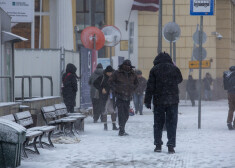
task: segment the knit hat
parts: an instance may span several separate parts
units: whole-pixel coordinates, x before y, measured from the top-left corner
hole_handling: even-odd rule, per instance
[[[124,60],[122,65],[130,66],[131,68],[135,68],[134,65],[133,67],[130,60]]]
[[[103,69],[103,67],[101,63],[99,63],[96,68],[100,68]]]
[[[136,75],[142,75],[142,71],[140,70],[136,70]]]
[[[105,72],[113,72],[115,70],[111,67],[113,66],[111,66],[110,65],[106,67]]]

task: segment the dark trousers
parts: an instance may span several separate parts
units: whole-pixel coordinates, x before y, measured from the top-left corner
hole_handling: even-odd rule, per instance
[[[167,137],[168,139],[167,146],[171,146],[175,147],[176,145],[176,133],[178,118],[178,104],[174,104],[176,105],[170,105],[166,106],[162,105],[156,106],[154,108],[154,144],[157,145],[161,145],[163,144],[162,139],[162,133],[164,124],[166,121]]]
[[[233,120],[233,117],[235,109],[235,94],[229,93],[228,94],[228,98],[229,108],[227,120],[227,123],[232,123],[232,121],[234,126],[235,124],[235,117]]]
[[[112,123],[116,123],[117,114],[115,113],[111,113],[111,117]],[[102,115],[103,117],[103,122],[106,123],[107,123],[107,114]]]
[[[74,113],[74,106],[66,105],[67,111],[70,113]]]
[[[196,96],[195,95],[196,93],[192,91],[188,91],[188,94],[192,104],[192,106],[195,106],[195,98]]]
[[[101,119],[102,123],[103,121],[103,119],[102,114],[104,110],[105,102],[100,99],[94,99],[93,97],[92,101],[93,107],[93,118],[96,123],[100,117]]]
[[[116,104],[118,109],[118,113],[119,127],[121,132],[125,132],[125,127],[127,120],[128,122],[129,115],[130,105],[130,101],[123,100],[119,99],[117,99]]]
[[[137,115],[138,111],[141,115],[143,111],[143,95],[141,94],[134,94],[133,98],[135,107],[135,112]]]

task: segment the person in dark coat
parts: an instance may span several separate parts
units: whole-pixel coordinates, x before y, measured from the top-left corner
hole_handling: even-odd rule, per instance
[[[113,66],[107,66],[103,74],[94,81],[94,87],[99,90],[99,94],[101,95],[99,99],[100,99],[100,103],[102,108],[102,113],[104,124],[104,130],[108,130],[107,121],[107,114],[110,113],[111,113],[111,117],[113,125],[113,130],[118,130],[118,128],[116,126],[116,114],[113,105],[113,100],[112,102],[113,96],[112,92],[108,83],[108,81],[114,70],[112,67]],[[111,108],[110,106],[111,103]],[[108,106],[110,107],[107,107]]]
[[[139,111],[140,115],[143,115],[143,99],[144,95],[143,95],[145,90],[147,86],[147,81],[142,75],[142,71],[138,70],[136,70],[136,74],[138,79],[138,86],[134,93],[134,94],[133,98],[135,107],[135,112],[137,115]]]
[[[138,85],[138,80],[136,75],[133,69],[134,68],[131,64],[131,60],[124,60],[123,64],[120,65],[118,70],[114,71],[112,75],[109,80],[110,86],[114,93],[116,97],[116,104],[118,109],[119,127],[119,136],[129,135],[125,132],[125,127],[127,120],[128,122],[130,106],[130,101],[132,97],[134,92]]]
[[[76,74],[77,69],[74,64],[68,63],[66,69],[66,73],[63,74],[62,79],[63,86],[62,87],[62,93],[64,102],[68,111],[68,112],[72,113],[74,112],[74,108],[76,105],[76,93],[78,89],[77,86],[77,82],[78,78]]]
[[[182,82],[183,79],[180,70],[173,63],[171,58],[168,54],[164,52],[159,54],[154,61],[154,67],[151,69],[148,80],[145,98],[145,106],[151,110],[151,103],[153,97],[154,111],[154,144],[156,145],[155,152],[161,152],[161,147],[163,143],[162,139],[162,135],[163,127],[166,120],[167,136],[168,140],[167,144],[169,153],[175,153],[174,147],[176,146],[176,132],[178,117],[178,113],[179,93],[178,84]]]
[[[212,82],[213,80],[210,74],[211,73],[206,73],[206,75],[203,80],[204,86],[204,94],[206,102],[207,100],[211,100],[212,96],[211,89]]]
[[[229,130],[231,130],[235,129],[235,118],[232,117],[234,117],[235,105],[235,66],[231,66],[229,69],[229,74],[227,78],[228,78],[228,85],[229,85],[227,90],[228,94],[228,99],[229,109],[227,119],[227,125]]]
[[[193,78],[191,74],[190,76],[189,74],[187,84],[186,86],[186,90],[188,94],[192,104],[192,106],[195,106],[195,99],[197,95],[196,86],[196,82]]]
[[[102,107],[100,103],[99,94],[96,93],[99,93],[96,89],[93,84],[96,79],[103,74],[103,68],[102,64],[99,63],[96,68],[96,69],[89,79],[90,91],[90,97],[92,101],[93,109],[93,119],[95,124],[97,122],[100,117],[102,122],[103,122],[102,115],[101,117],[102,111]]]

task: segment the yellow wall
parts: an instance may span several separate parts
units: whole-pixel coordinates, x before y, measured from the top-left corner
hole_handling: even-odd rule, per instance
[[[223,39],[221,40],[217,40],[217,77],[222,76],[224,70],[225,72],[230,66],[235,65],[235,41],[234,35],[235,37],[234,27],[235,23],[234,19],[235,15],[234,6],[230,0],[217,0],[217,32],[221,33],[223,35]]]
[[[42,16],[42,38],[41,43],[42,41],[41,47],[44,48],[50,48],[50,16]],[[49,1],[47,0],[43,0],[43,11],[48,12],[49,12]]]
[[[176,58],[177,66],[181,69],[184,79],[187,79],[189,72],[188,63],[191,59],[193,46],[193,41],[192,37],[196,29],[197,24],[201,21],[199,16],[190,16],[190,0],[176,0],[176,22],[180,25],[181,29],[181,38],[176,42],[177,47]],[[139,68],[143,70],[144,77],[148,77],[149,71],[153,65],[153,60],[157,54],[158,38],[158,12],[139,12]],[[214,35],[211,35],[211,32],[216,32],[216,16],[204,16],[204,30],[208,36],[207,41],[203,46],[207,49],[207,59],[213,59],[211,69],[203,70],[203,77],[206,72],[210,72],[214,78],[216,75],[216,40]],[[168,22],[172,21],[172,0],[163,0],[163,26]],[[169,48],[170,44],[163,39],[163,51],[170,52]],[[193,73],[194,78],[198,78],[198,70],[194,70]]]

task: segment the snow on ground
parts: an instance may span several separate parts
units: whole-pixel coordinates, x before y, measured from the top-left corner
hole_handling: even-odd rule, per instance
[[[164,144],[162,153],[154,153],[153,136],[153,115],[151,111],[146,109],[143,116],[138,115],[129,118],[126,130],[130,135],[125,137],[121,137],[117,136],[118,132],[111,130],[111,122],[109,122],[109,131],[103,131],[103,124],[99,123],[93,123],[91,117],[86,119],[85,128],[85,132],[78,137],[82,142],[75,144],[55,144],[56,148],[51,150],[39,148],[41,155],[30,155],[29,159],[24,159],[20,168],[107,168],[181,168],[235,168],[235,131],[230,131],[227,129],[226,122],[228,108],[226,99],[212,102],[202,102],[202,129],[198,130],[197,125],[198,118],[197,111],[198,107],[191,107],[189,102],[181,101],[179,108],[179,116],[177,136],[177,145],[175,154],[168,154],[166,145],[166,132],[164,132],[163,137]]]

